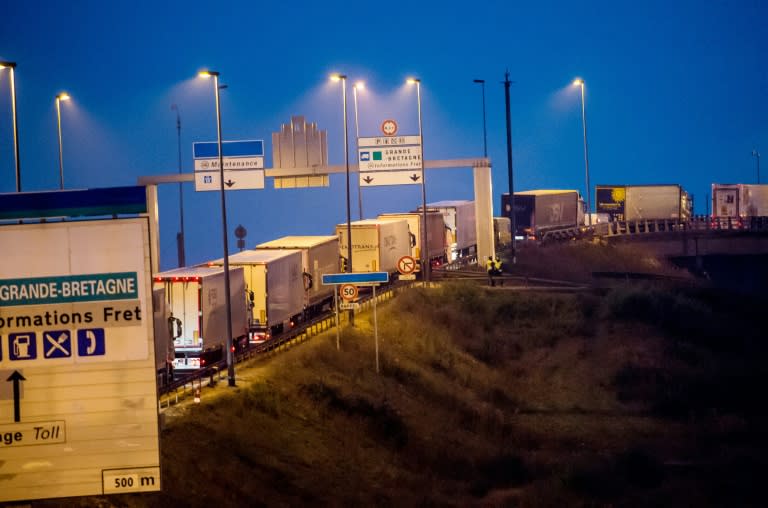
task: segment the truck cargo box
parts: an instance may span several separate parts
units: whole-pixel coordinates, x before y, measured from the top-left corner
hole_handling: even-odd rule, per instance
[[[445,226],[447,230],[450,249],[449,261],[453,261],[458,257],[470,257],[476,255],[477,237],[475,210],[475,201],[461,200],[446,200],[427,204],[427,210],[435,210],[442,213]]]
[[[173,364],[175,356],[175,350],[169,321],[170,315],[169,306],[165,297],[165,287],[161,286],[155,286],[152,291],[153,325],[155,344],[155,359],[159,385],[163,386],[170,381],[171,368]]]
[[[244,271],[245,289],[237,298],[250,308],[248,315],[249,328],[251,332],[267,330],[277,327],[281,329],[290,322],[293,317],[302,314],[304,303],[304,287],[302,273],[302,254],[300,250],[292,249],[279,250],[247,250],[229,256],[230,267],[234,266],[239,267]],[[209,263],[218,266],[223,265],[223,258]]]
[[[181,348],[200,351],[225,344],[227,336],[224,270],[220,267],[184,267],[159,273],[154,276],[154,288],[165,288],[165,298],[170,318],[174,319],[174,344],[177,354]],[[233,342],[247,334],[247,323],[245,302],[242,296],[244,292],[244,273],[241,267],[230,267],[230,290]]]
[[[397,272],[397,261],[403,256],[410,255],[410,240],[407,221],[403,219],[368,219],[351,222],[352,244],[352,272],[371,272],[382,271],[392,273]],[[336,233],[339,239],[339,255],[346,260],[348,254],[347,231],[347,223],[336,225]]]
[[[516,235],[541,238],[545,233],[566,230],[575,230],[583,225],[583,203],[577,190],[546,190],[523,191],[515,193],[515,221]],[[509,193],[504,193],[502,197],[502,210],[511,218]]]
[[[435,211],[427,212],[427,226],[428,244],[427,255],[430,260],[441,259],[445,259],[446,255],[446,242],[445,225],[442,213]],[[422,237],[423,235],[421,227],[424,219],[422,212],[404,212],[402,213],[392,213],[380,214],[377,218],[384,219],[403,219],[407,221],[410,234],[410,244],[411,246],[410,255],[419,261],[421,254]]]
[[[745,219],[753,217],[768,217],[768,185],[742,184],[712,184],[712,216],[720,219]]]
[[[339,272],[339,241],[337,236],[287,236],[257,245],[255,249],[296,249],[302,252],[302,265],[304,281],[304,306],[308,308],[316,306],[333,299],[334,287],[321,284],[323,274]]]
[[[682,187],[676,184],[662,184],[658,185],[596,185],[596,213],[606,213],[615,221],[663,220],[686,221],[690,219],[692,211],[692,203],[688,194]]]
[[[494,233],[494,244],[497,251],[507,247],[512,243],[511,226],[511,220],[507,217],[493,217]]]

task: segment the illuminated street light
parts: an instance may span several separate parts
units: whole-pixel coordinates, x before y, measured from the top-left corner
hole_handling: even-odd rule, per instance
[[[416,85],[417,97],[418,121],[419,135],[421,151],[420,163],[421,167],[422,212],[422,243],[420,251],[421,263],[424,270],[424,281],[429,283],[430,279],[431,265],[429,258],[427,238],[428,240],[427,229],[427,215],[425,178],[423,136],[422,125],[422,117],[420,87],[421,82],[420,79],[410,77],[406,79],[406,83]]]
[[[590,190],[589,167],[587,133],[587,128],[585,108],[585,83],[583,79],[578,78],[573,81],[573,86],[579,86],[581,93],[582,118],[583,130],[583,136],[584,154],[585,162],[586,180],[587,208],[586,212],[588,217],[588,225],[592,226],[592,220],[590,212],[591,210],[591,195]]]
[[[342,74],[331,74],[331,80],[336,82],[341,81],[342,85],[343,119],[344,142],[346,185],[346,207],[347,229],[347,253],[346,272],[352,272],[352,245],[351,222],[350,187],[349,150],[348,142],[347,107],[347,99],[346,86],[347,76]],[[349,310],[349,323],[354,326],[354,310]]]
[[[62,191],[64,187],[63,164],[63,147],[62,138],[61,115],[60,103],[65,100],[69,100],[70,96],[66,92],[62,92],[57,95],[55,99],[56,100],[57,118],[58,133],[59,153],[59,164],[60,188]]]
[[[752,154],[752,156],[756,158],[757,182],[757,184],[760,184],[760,153],[755,149],[753,149]]]
[[[10,75],[10,89],[11,93],[14,141],[15,164],[16,180],[16,192],[21,192],[21,187],[20,160],[19,155],[18,129],[17,120],[16,95],[15,90],[15,71],[16,63],[14,62],[0,61],[0,69],[9,69]]]
[[[359,133],[358,110],[358,90],[363,90],[366,84],[362,81],[358,81],[353,85],[354,109],[356,140],[356,146],[359,150],[359,139],[360,135]],[[362,187],[360,184],[360,180],[358,177],[358,195],[359,215],[359,219],[363,220],[362,195]]]
[[[204,70],[197,73],[201,77],[213,77],[216,107],[217,125],[217,136],[218,148],[221,206],[224,261],[223,259],[225,290],[226,321],[227,331],[226,341],[228,376],[228,385],[233,388],[236,384],[235,379],[234,360],[232,335],[230,282],[229,263],[229,252],[228,248],[226,207],[223,158],[222,135],[219,87],[219,77],[220,73],[216,71]]]

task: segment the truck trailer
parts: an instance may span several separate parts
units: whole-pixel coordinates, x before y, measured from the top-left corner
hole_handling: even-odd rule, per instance
[[[679,184],[661,184],[659,185],[597,185],[595,194],[597,214],[608,214],[611,221],[638,221],[645,220],[654,221],[669,220],[677,222],[686,222],[690,220],[692,212],[692,202],[689,195]]]
[[[464,200],[446,200],[427,204],[427,211],[437,211],[442,213],[446,236],[448,263],[461,258],[470,259],[476,258],[477,242],[476,217],[474,201]],[[423,208],[419,207],[418,212]]]
[[[397,262],[401,257],[410,255],[410,239],[407,220],[403,219],[366,219],[358,221],[351,222],[352,250],[352,263],[351,267],[353,272],[384,272],[395,273],[397,269]],[[336,225],[336,233],[339,239],[339,255],[342,262],[342,272],[348,256],[347,223]]]
[[[584,205],[578,191],[574,190],[543,189],[517,192],[514,195],[514,223],[516,236],[531,239],[544,240],[550,237],[576,237],[584,223]],[[503,193],[502,198],[502,209],[507,217],[512,218],[511,205],[508,193]]]
[[[742,184],[712,184],[712,218],[722,226],[724,222],[729,221],[732,227],[748,227],[749,222],[754,218],[763,217],[768,217],[768,185]]]
[[[439,262],[441,263],[446,261],[446,241],[445,226],[442,213],[435,211],[428,211],[426,216],[427,222],[427,257],[432,263]],[[422,212],[404,212],[402,213],[385,213],[378,216],[379,219],[403,219],[407,221],[410,234],[410,256],[417,260],[421,260],[421,248],[423,240],[422,226],[424,219]]]
[[[178,268],[156,274],[153,279],[155,288],[165,288],[165,300],[168,312],[168,325],[175,348],[174,371],[179,372],[188,371],[222,359],[227,337],[224,270],[220,267],[199,266]],[[232,341],[233,345],[241,344],[247,337],[247,322],[245,301],[242,296],[245,290],[243,269],[239,267],[230,267],[230,286]]]
[[[339,272],[339,239],[335,236],[287,236],[260,244],[256,246],[257,250],[269,249],[278,250],[300,250],[302,258],[302,271],[304,294],[304,315],[305,319],[316,315],[333,302],[334,286],[321,284],[323,274]]]
[[[229,265],[241,268],[244,274],[245,285],[238,298],[248,309],[247,318],[250,341],[259,341],[290,328],[293,323],[302,316],[304,305],[304,284],[302,274],[302,252],[297,249],[246,250],[229,256]],[[223,258],[212,261],[209,265],[223,266]]]

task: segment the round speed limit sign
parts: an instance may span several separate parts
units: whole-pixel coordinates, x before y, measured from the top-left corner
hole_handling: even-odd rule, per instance
[[[358,297],[358,290],[356,285],[350,284],[344,284],[340,286],[339,291],[341,298],[347,301],[351,301]]]
[[[398,126],[395,120],[392,119],[388,119],[383,121],[381,128],[382,131],[385,136],[394,136],[397,132]]]

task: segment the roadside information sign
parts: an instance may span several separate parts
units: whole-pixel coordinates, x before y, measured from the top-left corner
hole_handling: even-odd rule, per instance
[[[264,140],[237,140],[235,141],[222,141],[222,148],[225,190],[258,189],[264,189]],[[195,191],[205,191],[220,190],[220,175],[218,141],[209,142],[193,142],[193,154],[195,173]]]
[[[405,185],[421,184],[423,179],[422,168],[423,164],[422,155],[421,137],[417,135],[405,135],[399,136],[389,135],[381,137],[358,138],[358,154],[359,182],[360,186]],[[386,132],[387,120],[382,126],[382,130]]]
[[[156,374],[154,349],[149,220],[146,216],[121,219],[0,225],[0,245],[10,247],[0,250],[0,503],[36,499],[153,491],[161,490],[159,455]]]

